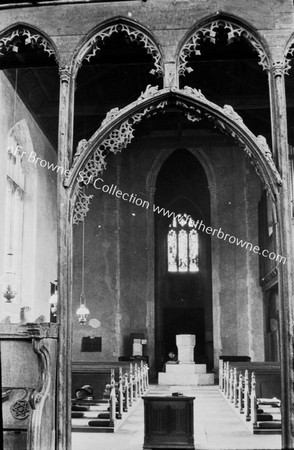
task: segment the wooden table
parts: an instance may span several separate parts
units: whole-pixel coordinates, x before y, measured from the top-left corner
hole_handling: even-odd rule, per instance
[[[186,449],[195,450],[194,439],[193,404],[195,397],[185,396],[146,396],[142,397],[144,401],[144,417],[145,429],[143,449]]]

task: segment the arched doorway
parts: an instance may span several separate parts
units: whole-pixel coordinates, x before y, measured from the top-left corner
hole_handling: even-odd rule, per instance
[[[177,352],[175,338],[176,334],[196,334],[196,343],[194,359],[199,363],[206,363],[211,368],[213,361],[212,334],[212,307],[210,241],[209,236],[197,231],[195,227],[196,223],[210,225],[210,197],[206,175],[201,165],[192,153],[185,149],[178,149],[165,161],[160,170],[156,181],[155,205],[161,205],[155,216],[155,295],[156,323],[156,368],[160,371],[169,351]],[[161,208],[167,213],[166,216]]]

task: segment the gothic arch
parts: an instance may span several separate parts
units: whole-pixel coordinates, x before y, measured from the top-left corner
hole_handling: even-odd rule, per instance
[[[54,56],[56,62],[59,63],[59,54],[57,49],[55,45],[52,41],[44,32],[39,29],[28,24],[23,22],[19,22],[7,28],[0,33],[0,58],[7,53],[13,51],[18,51],[14,41],[21,37],[25,37],[25,45],[36,46],[44,51],[49,57]]]
[[[157,156],[147,176],[146,187],[147,191],[155,187],[156,182],[158,174],[162,166],[169,157],[176,150],[168,148],[161,151]],[[215,177],[212,166],[205,152],[200,148],[193,148],[187,147],[187,150],[199,161],[203,168],[205,172],[208,182],[209,189],[213,189],[215,185],[216,181],[215,182]]]
[[[202,20],[187,33],[183,40],[179,44],[176,56],[179,77],[192,69],[187,66],[189,57],[192,53],[201,54],[200,46],[202,38],[211,42],[214,43],[215,39],[216,30],[221,23],[229,31],[227,40],[232,41],[242,36],[248,41],[258,54],[260,64],[264,70],[269,70],[270,64],[270,55],[268,47],[265,41],[253,27],[233,15],[218,12],[217,13]]]
[[[153,73],[159,76],[163,74],[162,57],[162,53],[151,32],[141,25],[125,17],[118,16],[114,19],[108,20],[91,30],[83,39],[74,53],[71,64],[73,76],[76,77],[79,67],[84,59],[89,61],[96,53],[99,49],[99,43],[114,33],[117,33],[123,31],[127,33],[131,41],[136,41],[142,43],[148,54],[152,56],[155,68],[153,69]]]

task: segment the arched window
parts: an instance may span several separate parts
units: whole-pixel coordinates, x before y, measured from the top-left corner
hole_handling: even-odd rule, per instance
[[[168,237],[167,235],[168,253],[168,272],[199,272],[199,247],[198,232],[197,232],[194,220],[187,214],[182,215],[177,215],[169,226]]]
[[[5,265],[4,269],[6,274],[10,274],[14,276],[16,284],[19,288],[21,276],[22,246],[23,222],[25,182],[25,176],[23,164],[23,155],[22,148],[18,143],[14,135],[11,134],[8,139],[7,166],[6,197],[6,222],[5,251]]]

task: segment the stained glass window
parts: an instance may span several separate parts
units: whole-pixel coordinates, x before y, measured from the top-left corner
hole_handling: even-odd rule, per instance
[[[168,244],[168,272],[199,272],[199,249],[198,232],[197,232],[194,220],[186,214],[175,217],[169,227],[169,230],[167,238]]]

